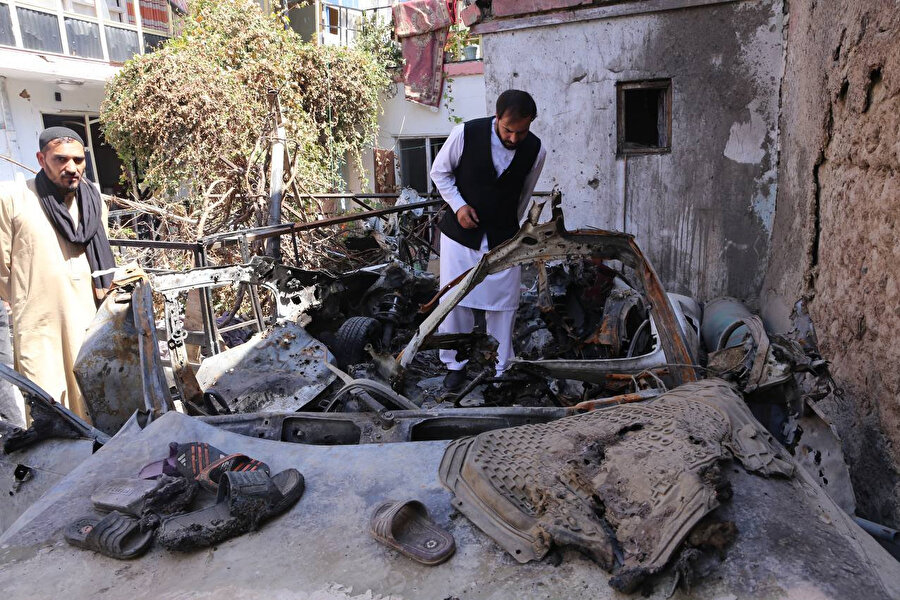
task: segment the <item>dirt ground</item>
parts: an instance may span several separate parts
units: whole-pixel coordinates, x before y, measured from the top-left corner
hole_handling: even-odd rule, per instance
[[[900,214],[900,39],[900,16],[893,1],[883,0],[861,3],[803,0],[790,3],[786,68],[782,100],[780,185],[771,259],[765,292],[769,322],[781,320],[794,300],[805,296],[818,331],[821,351],[832,363],[832,372],[845,392],[843,400],[831,399],[824,405],[840,430],[851,468],[861,513],[874,520],[900,526],[900,479],[896,476],[900,457],[900,346],[896,341],[900,325],[900,251],[896,229]],[[796,246],[799,239],[805,239],[806,253],[798,257]]]

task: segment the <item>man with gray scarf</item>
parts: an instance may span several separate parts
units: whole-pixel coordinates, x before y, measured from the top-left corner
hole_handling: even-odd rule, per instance
[[[87,330],[111,282],[111,273],[93,278],[92,272],[110,270],[115,264],[106,233],[107,210],[94,183],[83,181],[86,159],[83,139],[74,131],[63,127],[51,127],[41,132],[37,157],[41,170],[33,180],[0,183],[0,297],[9,303],[12,312],[13,346],[16,370],[28,377],[68,408],[83,418],[89,417],[73,371],[73,366]]]

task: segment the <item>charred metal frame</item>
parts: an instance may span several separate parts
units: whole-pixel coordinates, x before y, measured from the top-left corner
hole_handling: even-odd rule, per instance
[[[291,223],[241,230],[206,236],[194,242],[180,242],[153,240],[135,240],[111,239],[110,244],[117,247],[162,250],[177,250],[192,253],[195,270],[210,268],[208,254],[210,250],[221,247],[239,245],[243,263],[250,263],[250,243],[330,226],[422,208],[430,208],[442,204],[444,200],[436,199],[324,219],[307,223]],[[213,354],[221,352],[218,341],[220,331],[216,323],[211,292],[212,283],[201,286],[200,300],[203,323],[204,346]],[[254,323],[258,332],[265,327],[257,286],[249,282],[247,286],[254,314],[254,321],[230,326],[227,330],[242,328]],[[350,199],[365,207],[364,199],[398,198],[398,194],[320,194],[313,197],[321,199]]]
[[[414,210],[438,207],[445,202],[435,194],[429,194],[421,197],[436,199],[350,214],[304,223],[297,222],[235,231],[206,236],[194,242],[177,242],[171,241],[110,239],[110,244],[117,247],[159,250],[177,250],[192,253],[195,270],[211,268],[208,256],[210,250],[221,247],[239,245],[243,263],[250,263],[250,243],[257,241],[278,237],[340,224]],[[214,312],[211,290],[214,285],[196,286],[201,288],[200,299],[203,324],[203,343],[213,355],[221,351],[218,342],[220,332],[245,327],[254,322],[258,332],[264,329],[265,325],[256,284],[252,282],[247,284],[255,319],[251,322],[235,324],[221,330],[217,326]],[[399,194],[374,193],[370,194],[315,194],[308,197],[319,199],[348,199],[368,209],[365,199],[397,199]],[[534,197],[548,196],[551,192],[533,192]]]
[[[639,284],[650,308],[651,322],[663,356],[654,353],[633,359],[540,361],[514,361],[513,365],[518,363],[534,365],[546,369],[574,369],[582,371],[582,377],[613,372],[640,372],[649,368],[667,365],[673,382],[677,385],[698,379],[684,332],[673,307],[654,270],[629,234],[599,230],[566,231],[561,205],[561,194],[556,190],[551,196],[552,218],[542,225],[538,222],[544,203],[533,204],[528,218],[515,236],[486,254],[456,285],[446,290],[446,297],[421,324],[418,330],[397,359],[399,370],[405,369],[428,338],[436,331],[438,326],[465,295],[488,275],[522,264],[587,257],[617,260],[634,269]]]
[[[202,421],[228,431],[256,438],[316,445],[345,445],[447,440],[491,430],[530,424],[550,422],[564,417],[607,408],[616,405],[650,400],[660,395],[661,390],[641,390],[637,392],[583,403],[570,407],[500,407],[413,409],[388,410],[353,413],[284,412],[235,414],[206,417],[199,417]]]

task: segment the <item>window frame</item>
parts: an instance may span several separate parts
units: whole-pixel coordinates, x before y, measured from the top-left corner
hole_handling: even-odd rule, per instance
[[[171,38],[174,33],[174,25],[175,13],[169,1],[165,3],[168,19],[168,31],[164,33],[156,28],[144,27],[142,22],[140,0],[126,0],[123,13],[127,22],[117,22],[110,18],[107,0],[94,0],[94,15],[82,14],[66,8],[63,0],[52,1],[55,7],[51,8],[35,0],[0,0],[9,10],[15,45],[4,44],[0,46],[82,60],[102,62],[117,65],[122,62],[111,60],[106,32],[107,28],[117,28],[137,33],[137,51],[134,55],[147,54],[144,33],[159,37]],[[44,13],[56,17],[63,52],[25,48],[17,12],[18,8]],[[100,41],[103,57],[90,57],[73,54],[70,47],[66,27],[66,19],[73,19],[99,26]],[[129,1],[133,6],[135,24],[127,23]],[[87,2],[72,0],[78,4],[87,5]]]
[[[663,154],[672,153],[672,116],[673,82],[672,78],[656,78],[652,79],[616,82],[616,114],[617,144],[616,153],[617,157],[632,155]],[[665,113],[662,120],[665,130],[664,134],[665,144],[657,147],[648,146],[628,148],[626,144],[625,130],[626,120],[625,92],[633,90],[661,90],[662,106]]]
[[[430,173],[436,155],[432,151],[433,146],[436,141],[440,142],[442,146],[447,140],[450,134],[439,134],[435,135],[417,135],[395,136],[395,142],[394,149],[397,158],[396,163],[395,179],[398,188],[410,187],[403,179],[403,151],[400,145],[401,141],[423,140],[425,153],[425,171],[426,191],[418,193],[432,194],[436,192]]]

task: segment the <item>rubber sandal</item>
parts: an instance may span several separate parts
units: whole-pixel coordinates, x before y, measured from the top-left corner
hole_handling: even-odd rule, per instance
[[[436,565],[446,561],[455,551],[455,541],[451,534],[432,521],[424,504],[415,500],[406,501],[389,501],[378,506],[373,513],[370,524],[370,532],[376,540],[423,564]]]
[[[203,488],[213,492],[217,491],[222,474],[228,471],[242,472],[261,471],[267,475],[271,472],[267,464],[242,454],[232,454],[223,457],[207,466],[198,474],[196,478],[198,482]]]
[[[158,479],[153,480],[132,478],[124,478],[111,480],[99,487],[90,498],[95,508],[102,511],[117,511],[138,517],[148,511],[160,514],[169,514],[185,510],[195,496],[198,487],[196,482],[185,478],[164,475]]]
[[[103,517],[87,516],[77,520],[69,525],[64,532],[65,538],[70,544],[97,552],[109,557],[124,560],[135,558],[144,553],[149,547],[153,537],[153,530],[142,532],[137,519],[114,510]]]
[[[193,442],[181,444],[172,441],[169,445],[169,457],[148,464],[141,469],[139,475],[140,479],[154,479],[163,475],[176,476],[180,475],[187,478],[196,479],[199,474],[211,464],[226,456],[224,452],[206,443],[200,442]]]
[[[210,546],[258,528],[264,522],[284,512],[299,500],[304,490],[304,478],[296,469],[288,469],[271,477],[263,471],[224,472],[219,483],[216,504],[193,512],[169,517],[163,520],[159,530],[158,541],[169,550],[183,551]]]

